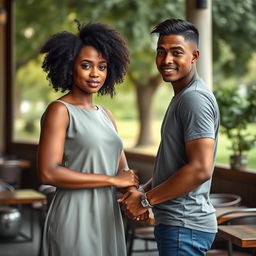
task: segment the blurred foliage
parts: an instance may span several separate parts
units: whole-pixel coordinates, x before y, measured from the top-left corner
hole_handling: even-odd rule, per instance
[[[121,90],[129,91],[131,88],[130,84],[144,86],[149,84],[150,78],[156,76],[157,72],[154,59],[155,51],[155,38],[150,36],[151,29],[162,20],[174,16],[179,18],[183,18],[184,8],[184,0],[177,0],[175,5],[169,1],[165,0],[150,0],[146,1],[128,0],[103,0],[99,1],[91,0],[82,1],[70,0],[53,1],[51,0],[38,1],[34,0],[16,0],[16,54],[17,83],[16,84],[15,96],[17,104],[22,101],[29,101],[35,114],[36,112],[34,106],[39,100],[46,106],[50,99],[52,94],[47,94],[46,90],[50,91],[46,84],[44,76],[39,68],[42,58],[38,57],[39,50],[44,42],[54,33],[65,30],[75,33],[77,33],[76,23],[73,21],[77,19],[82,23],[86,23],[90,21],[107,23],[117,29],[127,39],[127,43],[130,50],[131,58],[131,63],[129,71],[133,78],[132,82],[127,78],[124,84],[119,91],[119,97]],[[107,106],[115,105],[117,108],[117,118],[135,119],[137,117],[136,98],[134,95],[130,96],[126,95],[127,106],[120,107],[123,103],[117,97],[115,104],[106,97],[98,99],[107,101]],[[32,122],[23,114],[18,107],[15,110],[15,116],[24,118],[26,122]],[[130,102],[129,112],[125,110]],[[25,125],[23,127],[31,127],[31,125]],[[31,74],[30,79],[26,76]],[[31,67],[34,65],[38,67]]]
[[[136,79],[146,80],[151,73],[156,74],[154,59],[155,49],[155,45],[150,34],[151,29],[162,20],[172,17],[184,18],[184,0],[176,0],[175,4],[167,0],[149,0],[145,1],[129,0],[103,0],[99,1],[89,0],[80,1],[72,0],[46,0],[42,1],[28,0],[16,0],[16,39],[19,44],[16,50],[17,52],[16,59],[17,63],[17,67],[19,67],[32,57],[33,59],[38,53],[40,48],[45,40],[52,34],[64,30],[76,33],[77,31],[74,19],[78,19],[81,23],[86,23],[90,21],[108,23],[118,30],[127,40],[131,55],[131,69]]]
[[[65,30],[76,33],[77,29],[73,19],[77,19],[83,22],[105,22],[116,28],[126,38],[131,55],[131,64],[130,68],[133,78],[143,86],[147,86],[150,77],[157,74],[154,61],[156,37],[150,35],[151,28],[165,19],[173,17],[180,18],[185,18],[185,0],[170,1],[166,0],[150,0],[144,1],[130,0],[15,0],[15,8],[16,64],[17,70],[15,94],[15,114],[20,132],[25,128],[38,127],[38,117],[42,114],[45,107],[49,102],[61,96],[51,90],[40,67],[42,60],[42,56],[38,57],[39,50],[44,42],[54,33]],[[256,65],[256,56],[255,51],[256,47],[256,18],[255,14],[256,0],[213,0],[212,5],[213,33],[213,53],[214,69],[213,76],[214,84],[220,87],[229,87],[243,83],[250,84],[256,83],[255,73]],[[136,95],[132,94],[132,82],[127,78],[124,84],[117,88],[118,97],[111,101],[108,97],[96,97],[96,102],[111,107],[117,119],[137,119]],[[155,109],[155,117],[161,119],[171,96],[171,89],[162,98],[158,98],[160,94],[154,99]],[[30,103],[30,111],[21,113],[20,105],[24,101]],[[35,132],[33,136],[37,136],[38,132]],[[28,124],[24,123],[27,119]]]
[[[35,57],[44,41],[52,34],[63,30],[76,31],[76,26],[74,22],[75,17],[82,22],[95,21],[105,22],[113,26],[117,29],[127,38],[129,49],[131,50],[132,64],[131,69],[136,73],[136,77],[142,77],[151,72],[155,72],[153,59],[155,45],[154,38],[150,36],[150,31],[154,25],[165,19],[172,17],[180,18],[184,18],[185,0],[179,0],[174,1],[164,0],[149,0],[145,1],[131,0],[48,0],[41,1],[32,0],[16,0],[16,40],[18,43],[16,60],[18,67],[32,57]],[[218,65],[221,70],[223,75],[241,75],[246,72],[248,61],[256,47],[256,43],[255,39],[256,35],[256,17],[255,13],[256,7],[256,0],[213,0],[212,5],[213,33],[213,51],[214,63]]]
[[[212,3],[213,35],[213,60],[215,64],[215,67],[218,66],[218,70],[222,75],[222,79],[226,76],[240,76],[246,73],[248,69],[248,62],[256,48],[256,17],[255,13],[256,7],[256,0],[229,0],[225,1],[221,0],[214,0]]]
[[[248,132],[248,126],[256,122],[256,86],[254,85],[252,86],[245,87],[237,88],[239,87],[233,88],[221,87],[216,90],[215,94],[219,107],[220,111],[221,123],[221,132],[227,136],[231,143],[231,149],[233,155],[242,155],[253,148],[256,142],[256,132],[252,133]]]

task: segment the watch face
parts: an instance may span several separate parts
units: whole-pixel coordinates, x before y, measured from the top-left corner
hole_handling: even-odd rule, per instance
[[[142,199],[141,202],[142,206],[146,208],[148,207],[148,201],[146,199]]]

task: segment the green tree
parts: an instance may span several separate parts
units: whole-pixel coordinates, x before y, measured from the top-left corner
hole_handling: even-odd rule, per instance
[[[221,81],[226,76],[238,78],[245,74],[248,70],[249,61],[252,57],[253,53],[255,53],[256,45],[256,25],[255,27],[256,19],[255,13],[256,7],[256,0],[229,0],[225,1],[219,0],[214,0],[212,3],[213,35],[213,58],[215,73],[220,75],[218,80]]]
[[[126,37],[131,54],[131,65],[128,74],[128,78],[134,87],[135,88],[140,125],[140,129],[138,138],[137,145],[149,145],[153,144],[151,129],[152,129],[152,101],[155,93],[162,80],[160,75],[155,68],[155,52],[156,42],[155,37],[150,36],[150,30],[157,24],[162,21],[171,17],[183,18],[184,14],[184,0],[177,0],[174,5],[173,2],[165,0],[157,0],[139,1],[135,0],[123,1],[101,1],[103,9],[97,10],[97,14],[104,21],[110,23],[114,26]]]
[[[24,0],[25,1],[17,0],[17,10],[16,39],[21,43],[17,49],[17,61],[16,65],[17,69],[38,55],[40,47],[50,34],[62,30],[75,31],[75,25],[73,21],[76,18],[83,22],[94,21],[105,22],[113,26],[124,35],[127,40],[131,55],[131,65],[128,75],[128,79],[134,86],[136,92],[139,117],[141,126],[137,145],[145,145],[153,143],[151,133],[151,108],[153,96],[161,81],[161,77],[156,70],[154,61],[155,47],[154,37],[150,37],[150,30],[161,21],[170,17],[174,17],[183,18],[184,8],[184,0],[177,0],[175,4],[166,0],[150,0],[146,1],[128,0],[108,0],[94,1],[90,0],[84,1],[69,0],[55,1],[46,0],[42,1]],[[47,21],[45,15],[47,12]]]
[[[131,64],[128,75],[128,79],[134,87],[136,93],[140,125],[140,130],[137,145],[142,145],[151,144],[151,105],[153,97],[158,87],[161,82],[161,78],[156,70],[154,60],[156,40],[155,36],[150,36],[150,31],[152,27],[165,19],[172,17],[180,18],[184,18],[185,0],[179,0],[174,1],[164,0],[149,0],[145,1],[131,0],[45,0],[41,1],[31,0],[16,0],[17,19],[16,28],[16,42],[18,43],[16,63],[17,69],[38,55],[40,47],[50,34],[63,30],[75,31],[76,27],[73,21],[76,18],[83,22],[94,21],[105,22],[111,25],[121,32],[127,40],[131,55]],[[252,0],[212,0],[213,14],[213,40],[214,72],[215,81],[220,81],[227,76],[234,75],[240,76],[246,73],[247,69],[247,63],[256,47],[256,43],[255,39],[256,35],[255,17],[256,1]]]

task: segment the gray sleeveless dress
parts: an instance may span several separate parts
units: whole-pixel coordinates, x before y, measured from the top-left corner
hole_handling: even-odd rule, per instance
[[[48,212],[45,225],[43,239],[43,256],[122,256],[126,255],[126,250],[122,218],[119,206],[116,200],[115,189],[110,186],[106,187],[89,189],[69,189],[57,188],[54,198]],[[82,109],[63,101],[57,100],[66,106],[69,114],[69,123],[66,135],[63,162],[63,166],[81,172],[98,174],[115,175],[118,168],[118,164],[122,148],[122,143],[114,128],[112,122],[103,108],[99,106],[95,111]]]

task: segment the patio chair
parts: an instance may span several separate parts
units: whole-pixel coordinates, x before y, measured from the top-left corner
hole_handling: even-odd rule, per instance
[[[239,206],[241,201],[241,197],[240,196],[235,194],[221,193],[210,193],[210,200],[214,207],[226,207],[235,206]]]
[[[157,248],[149,248],[148,243],[149,242],[155,242],[154,231],[154,226],[152,225],[147,221],[137,222],[124,217],[125,218],[126,226],[126,232],[125,230],[126,235],[127,253],[128,256],[131,256],[133,252],[135,253],[144,252],[148,252],[157,251]],[[140,240],[144,241],[144,249],[134,249],[134,241],[136,240]]]
[[[21,173],[21,167],[17,164],[13,163],[13,161],[5,161],[5,163],[0,165],[0,179],[1,179],[6,183],[12,186],[16,189],[20,187]]]

